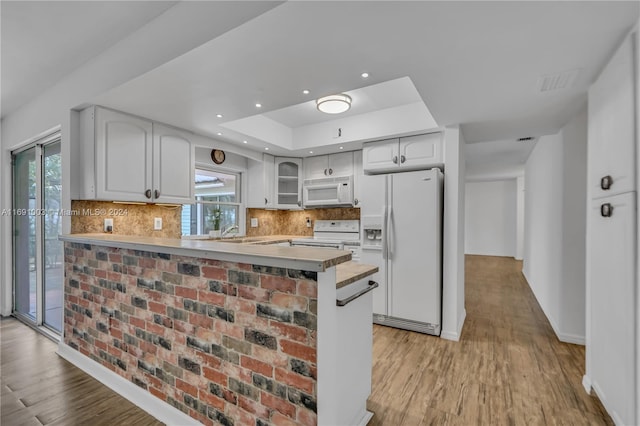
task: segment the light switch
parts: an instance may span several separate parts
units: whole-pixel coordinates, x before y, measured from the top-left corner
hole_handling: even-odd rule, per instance
[[[258,226],[258,218],[251,218],[250,220],[250,224],[252,228],[257,228]]]
[[[162,230],[162,218],[154,218],[154,230]]]

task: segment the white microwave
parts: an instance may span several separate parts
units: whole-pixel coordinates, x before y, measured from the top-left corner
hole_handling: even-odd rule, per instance
[[[342,177],[321,178],[313,179],[307,179],[303,181],[303,201],[304,207],[354,206],[353,183],[353,176],[344,176]]]

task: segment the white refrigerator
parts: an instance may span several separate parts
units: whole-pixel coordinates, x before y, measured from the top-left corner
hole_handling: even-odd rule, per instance
[[[373,322],[384,325],[440,336],[442,300],[442,233],[443,175],[440,169],[435,168],[430,170],[381,175],[363,175],[361,185],[361,224],[362,246],[361,263],[378,265],[379,271],[373,278],[380,286],[373,293]]]

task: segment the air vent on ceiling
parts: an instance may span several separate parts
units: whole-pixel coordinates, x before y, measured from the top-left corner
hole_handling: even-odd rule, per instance
[[[554,74],[550,74],[539,77],[538,82],[538,88],[540,92],[544,92],[565,89],[571,88],[573,85],[581,69],[575,69]]]
[[[522,137],[517,139],[518,142],[525,142],[534,140],[534,137]]]

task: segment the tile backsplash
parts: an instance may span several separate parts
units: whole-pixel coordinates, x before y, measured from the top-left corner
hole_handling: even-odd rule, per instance
[[[313,228],[306,227],[306,219],[309,218],[313,222],[316,220],[335,220],[360,219],[360,209],[356,208],[328,208],[324,209],[294,210],[281,210],[247,209],[246,228],[248,236],[285,235],[290,235],[313,236]],[[250,218],[258,218],[258,228],[251,228],[250,223]]]
[[[141,205],[112,203],[114,202],[73,200],[71,206],[74,213],[71,217],[71,233],[103,233],[104,219],[112,218],[114,223],[113,228],[113,234],[171,238],[181,238],[181,206],[172,207],[149,204]],[[154,230],[154,221],[156,217],[162,218],[162,230]]]

